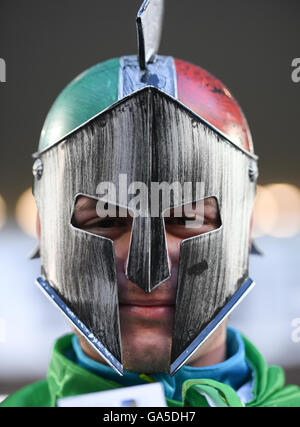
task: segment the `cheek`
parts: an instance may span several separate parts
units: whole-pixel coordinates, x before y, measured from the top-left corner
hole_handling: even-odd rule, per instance
[[[179,264],[180,244],[182,240],[182,239],[168,233],[166,234],[167,238],[167,244],[169,257],[172,264]]]
[[[117,239],[113,242],[114,245],[114,249],[117,265],[124,265],[124,269],[125,267],[129,251],[130,240],[131,232],[127,232],[123,234]]]

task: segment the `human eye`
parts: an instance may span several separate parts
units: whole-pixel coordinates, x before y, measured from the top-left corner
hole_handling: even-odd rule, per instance
[[[184,239],[209,232],[219,228],[221,224],[220,216],[217,202],[214,197],[210,197],[199,202],[181,206],[181,207],[172,209],[166,212],[165,218],[165,227],[167,232],[179,238]]]
[[[131,231],[132,223],[132,218],[128,211],[124,212],[125,210],[114,206],[113,212],[114,212],[113,216],[107,215],[102,217],[98,215],[97,204],[97,200],[87,197],[77,200],[71,222],[74,227],[86,232],[114,240],[116,239],[125,233]]]

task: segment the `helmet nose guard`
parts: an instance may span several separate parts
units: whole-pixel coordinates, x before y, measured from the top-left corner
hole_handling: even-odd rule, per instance
[[[133,224],[126,274],[127,279],[134,283],[144,290],[144,292],[149,293],[158,286],[170,277],[167,246],[164,225],[164,220],[161,216],[157,218],[147,217],[136,217]]]

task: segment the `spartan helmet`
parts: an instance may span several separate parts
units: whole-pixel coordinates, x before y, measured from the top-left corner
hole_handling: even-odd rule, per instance
[[[75,227],[72,222],[75,203],[79,195],[85,195],[100,201],[99,183],[110,182],[116,190],[113,197],[107,193],[105,203],[133,210],[133,221],[126,273],[127,278],[149,294],[170,277],[170,272],[164,220],[165,207],[160,199],[156,207],[157,215],[153,216],[151,208],[152,183],[178,184],[181,189],[188,183],[202,183],[200,193],[195,186],[186,194],[173,194],[169,201],[169,209],[213,197],[217,200],[220,217],[220,227],[210,232],[181,240],[176,303],[170,359],[170,375],[174,374],[208,337],[252,287],[254,283],[248,276],[250,221],[256,189],[257,163],[247,122],[239,106],[226,87],[217,79],[201,68],[173,57],[157,55],[164,3],[160,0],[145,0],[137,15],[139,54],[111,59],[96,65],[79,75],[59,95],[46,118],[34,164],[34,193],[40,216],[42,233],[40,245],[42,276],[37,279],[37,283],[43,291],[112,367],[121,374],[127,363],[122,358],[115,259],[113,241],[107,238],[89,233]],[[142,215],[124,200],[120,188],[125,185],[125,193],[132,182],[143,183],[149,191]],[[126,176],[126,184],[119,179]]]

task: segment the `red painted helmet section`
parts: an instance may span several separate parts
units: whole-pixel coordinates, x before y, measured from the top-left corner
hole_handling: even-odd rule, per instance
[[[178,100],[188,107],[194,112],[206,120],[227,136],[231,141],[253,153],[253,148],[251,134],[247,122],[243,113],[237,102],[223,83],[205,70],[199,67],[179,59],[174,58],[177,75],[177,82]]]

